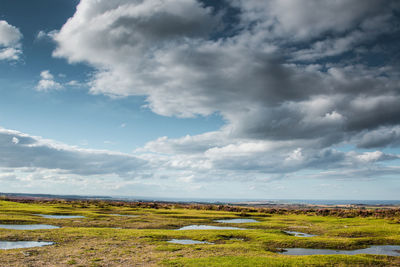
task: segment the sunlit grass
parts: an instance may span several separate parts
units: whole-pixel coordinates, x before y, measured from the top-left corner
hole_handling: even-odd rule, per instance
[[[0,251],[0,266],[26,266],[27,261],[32,266],[130,266],[134,265],[155,266],[163,265],[170,266],[345,266],[390,266],[400,265],[399,257],[365,255],[347,256],[341,255],[319,256],[285,256],[275,252],[282,248],[302,247],[307,248],[350,249],[364,248],[373,245],[400,245],[400,224],[396,222],[397,217],[385,219],[370,217],[343,218],[330,216],[318,216],[311,214],[270,214],[260,211],[255,211],[245,214],[241,211],[226,211],[195,209],[188,209],[172,205],[153,208],[133,206],[115,205],[111,203],[87,202],[22,203],[0,200],[0,224],[51,224],[63,227],[52,230],[23,231],[0,229],[0,240],[8,240],[51,241],[57,243],[52,246],[28,249],[32,253],[22,254],[23,249],[5,250]],[[245,227],[249,230],[194,230],[176,231],[175,229],[193,224]],[[235,225],[214,222],[218,219],[240,218],[245,215],[260,222]],[[182,245],[167,243],[170,239],[188,239],[211,242],[215,244]],[[49,214],[82,215],[86,218],[54,219],[47,219],[33,214]],[[319,235],[311,238],[300,238],[285,234],[285,229]],[[138,217],[115,216],[110,214],[139,215]]]

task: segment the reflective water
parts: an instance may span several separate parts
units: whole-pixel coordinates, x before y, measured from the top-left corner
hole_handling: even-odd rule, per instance
[[[45,242],[27,241],[0,241],[0,249],[6,250],[9,249],[25,248],[40,247],[55,244],[52,242]]]
[[[33,214],[35,215],[50,219],[60,219],[77,218],[85,218],[85,216],[73,215],[53,215],[37,214]]]
[[[216,220],[216,222],[223,223],[252,223],[259,222],[259,221],[252,219],[226,219],[222,220]]]
[[[10,225],[0,224],[0,228],[6,229],[21,230],[33,230],[48,229],[52,229],[61,228],[58,226],[49,225],[43,224],[38,224],[20,225]]]
[[[339,250],[321,249],[317,249],[295,248],[286,248],[284,252],[281,252],[281,254],[288,255],[320,255],[343,254],[347,255],[366,254],[386,255],[391,256],[400,256],[400,246],[384,245],[382,246],[372,246],[368,248],[355,250]]]
[[[186,245],[191,244],[214,244],[209,242],[203,241],[199,241],[188,239],[173,239],[166,242],[177,244],[182,244]]]
[[[230,227],[213,226],[207,225],[188,225],[190,226],[185,226],[176,230],[247,230],[246,228]]]
[[[282,231],[288,234],[293,235],[297,237],[313,237],[317,235],[314,235],[300,232],[292,231]]]

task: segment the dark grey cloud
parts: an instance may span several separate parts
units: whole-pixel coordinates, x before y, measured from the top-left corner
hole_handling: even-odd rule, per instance
[[[391,128],[393,127],[385,128],[387,127],[382,127],[382,128],[372,131],[366,131],[360,135],[362,136],[356,139],[358,139],[357,146],[360,148],[379,148],[388,146],[392,145],[396,146],[400,145],[400,131],[399,127]]]
[[[55,55],[65,57],[72,61],[86,61],[99,68],[91,83],[91,92],[117,96],[146,95],[149,106],[154,112],[164,115],[175,115],[185,117],[219,112],[228,122],[233,132],[239,137],[275,139],[312,139],[324,136],[321,144],[329,145],[346,139],[360,131],[375,129],[385,125],[398,125],[399,111],[395,103],[399,100],[398,73],[390,68],[373,67],[360,65],[342,65],[335,62],[316,65],[292,63],[304,49],[296,49],[296,41],[311,45],[307,51],[322,58],[343,53],[366,40],[370,41],[379,34],[379,26],[391,26],[397,17],[393,14],[398,6],[394,1],[385,1],[386,5],[377,0],[368,0],[361,4],[357,1],[313,1],[309,2],[277,1],[233,1],[234,5],[240,10],[241,31],[229,38],[211,39],[210,33],[225,29],[220,27],[223,19],[211,9],[194,0],[186,1],[176,0],[162,3],[156,0],[136,1],[123,1],[111,4],[103,1],[94,2],[82,0],[76,13],[55,36],[58,46]],[[316,109],[315,105],[330,99],[327,106]],[[310,4],[322,12],[310,12]],[[291,49],[277,47],[283,43],[289,45]],[[80,27],[81,23],[88,23],[92,27]],[[386,33],[396,29],[385,27]],[[344,41],[343,37],[357,41]],[[328,32],[335,34],[327,37]]]
[[[105,1],[81,0],[74,16],[53,36],[57,44],[54,56],[65,58],[72,62],[86,62],[96,69],[89,84],[90,93],[121,97],[135,95],[145,96],[148,108],[159,115],[185,117],[205,116],[215,113],[220,114],[227,123],[218,132],[175,139],[161,138],[147,144],[141,151],[164,154],[158,157],[146,155],[151,162],[159,162],[160,168],[208,170],[212,168],[228,170],[256,170],[267,173],[284,173],[310,168],[355,168],[368,165],[377,155],[349,154],[335,150],[332,146],[345,144],[366,148],[375,148],[398,145],[398,129],[400,122],[400,72],[393,62],[380,47],[396,47],[388,43],[398,43],[400,37],[386,38],[398,34],[400,4],[393,0],[336,0],[301,1],[295,0],[243,0],[223,1],[227,8],[194,0],[181,0]],[[227,20],[225,10],[235,10],[234,18]],[[226,26],[227,21],[235,25]]]

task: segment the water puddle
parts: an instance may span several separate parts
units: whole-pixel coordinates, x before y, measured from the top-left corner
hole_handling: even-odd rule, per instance
[[[116,214],[108,214],[113,216],[128,217],[139,217],[139,215],[130,215]]]
[[[189,245],[190,244],[215,244],[213,243],[212,243],[204,241],[199,241],[188,239],[173,239],[166,242],[177,244]]]
[[[291,235],[298,237],[313,237],[318,235],[314,235],[300,232],[292,231],[283,231],[283,232],[288,234]]]
[[[176,230],[247,230],[246,228],[230,227],[213,226],[207,225],[188,225],[190,226],[185,226],[181,228],[180,228]]]
[[[0,228],[6,229],[19,230],[35,230],[48,229],[52,229],[61,228],[58,226],[42,224],[38,224],[20,225],[10,225],[0,224]]]
[[[0,249],[6,250],[11,249],[26,248],[39,247],[51,245],[55,244],[52,242],[45,242],[27,241],[0,241]]]
[[[369,254],[381,255],[396,256],[400,256],[400,246],[385,245],[381,246],[372,246],[368,248],[361,249],[355,250],[339,250],[321,249],[317,249],[295,248],[285,248],[281,254],[288,255],[323,255],[342,254],[346,255]]]
[[[39,214],[35,214],[33,215],[44,217],[42,218],[55,219],[64,219],[81,218],[85,218],[85,216],[75,215],[51,215]]]
[[[223,223],[254,223],[259,222],[259,221],[252,219],[226,219],[222,220],[216,220],[216,222]]]

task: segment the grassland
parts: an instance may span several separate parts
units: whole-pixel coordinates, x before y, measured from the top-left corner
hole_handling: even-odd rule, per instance
[[[62,227],[58,229],[28,231],[0,229],[0,241],[53,241],[54,245],[45,247],[7,250],[0,250],[0,266],[400,266],[400,257],[381,256],[375,255],[286,256],[276,253],[282,248],[300,247],[306,248],[353,249],[363,248],[373,245],[400,245],[400,209],[382,210],[288,210],[245,208],[238,208],[225,206],[106,202],[102,201],[32,201],[28,203],[0,200],[0,224],[50,224]],[[238,225],[215,223],[216,219],[240,218],[244,217],[255,219],[260,222],[239,224],[248,230],[192,230],[178,231],[174,230],[186,225],[201,224],[224,226],[238,226]],[[166,242],[172,239],[190,239],[215,243],[213,244],[181,245]],[[86,218],[62,219],[47,219],[33,214],[82,215]],[[285,230],[297,231],[319,235],[311,238],[301,238],[285,234]],[[138,215],[137,217],[116,216],[111,214]]]

